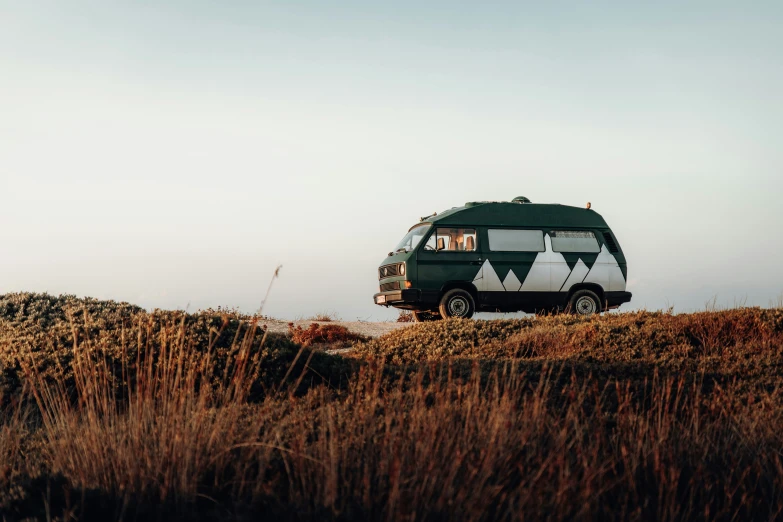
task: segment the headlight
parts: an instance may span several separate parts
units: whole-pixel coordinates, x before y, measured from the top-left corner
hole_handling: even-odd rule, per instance
[[[399,271],[398,269],[399,275],[404,276],[405,274],[405,263],[401,263],[399,266]]]

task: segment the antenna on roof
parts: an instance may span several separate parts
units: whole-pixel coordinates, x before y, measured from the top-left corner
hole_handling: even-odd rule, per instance
[[[512,201],[512,203],[521,203],[519,204],[531,203],[531,202],[528,198],[519,196],[521,197],[515,197]]]

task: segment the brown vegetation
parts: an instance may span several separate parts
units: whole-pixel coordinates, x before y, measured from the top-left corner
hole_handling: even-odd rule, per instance
[[[586,319],[573,316],[550,316],[525,319],[490,321],[467,321],[456,319],[412,326],[363,343],[357,347],[356,356],[364,358],[378,358],[389,364],[420,364],[425,361],[442,361],[457,358],[475,360],[521,359],[532,363],[561,362],[598,372],[610,368],[623,372],[644,369],[647,376],[650,368],[680,374],[708,374],[743,380],[745,384],[765,384],[773,387],[781,382],[781,362],[783,358],[783,309],[745,309],[675,315],[661,312],[633,312]]]
[[[320,312],[309,319],[309,320],[313,321],[324,322],[332,322],[340,320],[340,315],[333,311],[323,311],[325,312]]]
[[[400,310],[397,320],[397,322],[402,323],[410,323],[415,322],[415,319],[412,312],[408,310]]]
[[[128,305],[23,294],[0,297],[3,408],[0,425],[0,512],[8,521],[27,517],[95,520],[155,517],[169,519],[422,520],[776,520],[783,512],[782,358],[783,310],[746,309],[679,315],[640,312],[589,319],[553,317],[514,321],[446,321],[416,325],[359,345],[359,360],[348,360],[303,348],[290,339],[266,334],[253,318],[217,311],[189,315],[173,312],[147,314]]]
[[[323,324],[311,323],[307,329],[289,322],[289,336],[293,342],[304,347],[309,347],[316,344],[325,345],[329,348],[341,347],[363,339],[362,337],[349,331],[346,327],[334,324]]]

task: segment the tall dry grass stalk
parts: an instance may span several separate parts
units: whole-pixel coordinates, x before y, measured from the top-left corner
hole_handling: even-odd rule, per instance
[[[446,520],[695,520],[774,520],[783,509],[780,445],[780,409],[768,409],[779,397],[766,396],[766,406],[746,402],[721,393],[717,403],[702,397],[698,384],[687,385],[680,379],[654,377],[644,398],[618,383],[607,389],[597,389],[594,382],[574,378],[562,389],[553,389],[556,370],[546,371],[532,387],[513,363],[484,380],[478,367],[468,380],[445,377],[425,386],[426,372],[418,374],[413,385],[381,390],[379,370],[363,372],[345,402],[321,400],[314,420],[298,416],[289,443],[294,451],[283,456],[289,475],[289,494],[294,503],[316,513],[326,507],[330,513],[353,514],[356,519],[391,520],[441,519]]]
[[[306,516],[363,520],[515,520],[519,518],[561,520],[773,520],[783,512],[783,464],[780,453],[781,398],[777,392],[745,397],[718,389],[705,397],[702,384],[655,376],[639,390],[617,381],[600,389],[592,379],[562,374],[555,365],[531,382],[516,362],[499,366],[486,375],[477,362],[470,376],[457,376],[449,365],[434,365],[401,379],[388,378],[382,366],[365,365],[339,400],[323,385],[302,398],[280,392],[256,406],[247,405],[248,373],[241,369],[226,376],[216,387],[205,382],[204,364],[189,365],[182,332],[161,349],[156,365],[145,355],[139,355],[136,382],[117,400],[105,366],[80,345],[76,400],[69,398],[68,389],[42,385],[35,393],[43,415],[44,456],[54,472],[61,473],[75,486],[105,490],[120,499],[191,507],[200,497],[235,506],[275,505],[277,510]],[[235,349],[241,354],[245,340],[240,340]]]
[[[96,488],[129,498],[180,503],[191,502],[199,496],[210,496],[199,488],[244,495],[253,473],[264,469],[263,462],[271,456],[273,444],[264,441],[258,434],[274,435],[274,430],[263,429],[267,419],[264,415],[247,416],[247,396],[253,381],[251,346],[256,337],[266,335],[255,323],[248,324],[240,338],[238,329],[227,356],[232,361],[217,378],[213,371],[215,342],[223,333],[222,329],[214,331],[206,353],[192,350],[184,323],[164,326],[153,336],[152,319],[141,315],[123,338],[120,374],[102,354],[106,353],[87,338],[74,342],[72,363],[75,389],[68,389],[64,380],[51,382],[37,373],[35,364],[25,364],[24,368],[40,411],[45,441],[44,457],[54,473],[63,473],[76,487]],[[74,326],[74,339],[81,338],[78,329]],[[252,458],[244,457],[250,451]]]
[[[0,490],[7,488],[21,475],[29,470],[34,463],[26,461],[24,443],[28,439],[31,430],[29,417],[30,413],[30,408],[13,400],[10,403],[0,408]],[[4,404],[3,398],[0,394],[0,404]]]
[[[151,499],[182,504],[204,495],[198,488],[211,481],[213,489],[240,494],[253,484],[246,484],[252,470],[262,470],[273,446],[259,439],[258,434],[274,431],[261,429],[266,421],[264,415],[246,416],[247,401],[259,355],[251,356],[253,345],[261,336],[260,346],[265,342],[266,331],[258,327],[258,320],[281,267],[277,267],[257,316],[243,326],[241,322],[227,351],[220,356],[225,362],[222,374],[215,372],[215,346],[230,321],[225,315],[220,328],[210,330],[206,351],[196,350],[189,337],[184,314],[178,324],[172,321],[162,324],[153,315],[139,314],[127,330],[123,328],[120,339],[119,373],[114,360],[107,359],[105,346],[90,337],[90,319],[87,309],[83,310],[84,325],[80,328],[69,313],[73,341],[72,362],[74,389],[68,389],[65,379],[51,381],[40,374],[34,361],[22,358],[21,363],[40,411],[45,443],[44,457],[53,472],[63,474],[79,488],[97,488],[128,498]],[[242,458],[245,447],[252,447],[253,458]]]

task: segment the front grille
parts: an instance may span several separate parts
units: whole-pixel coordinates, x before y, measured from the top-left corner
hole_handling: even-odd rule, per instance
[[[380,291],[383,292],[391,291],[400,289],[400,283],[398,282],[389,282],[391,283],[386,283],[380,284]]]
[[[388,277],[396,276],[400,275],[399,270],[400,264],[388,264],[390,265],[381,266],[379,269],[379,279],[382,279]]]

